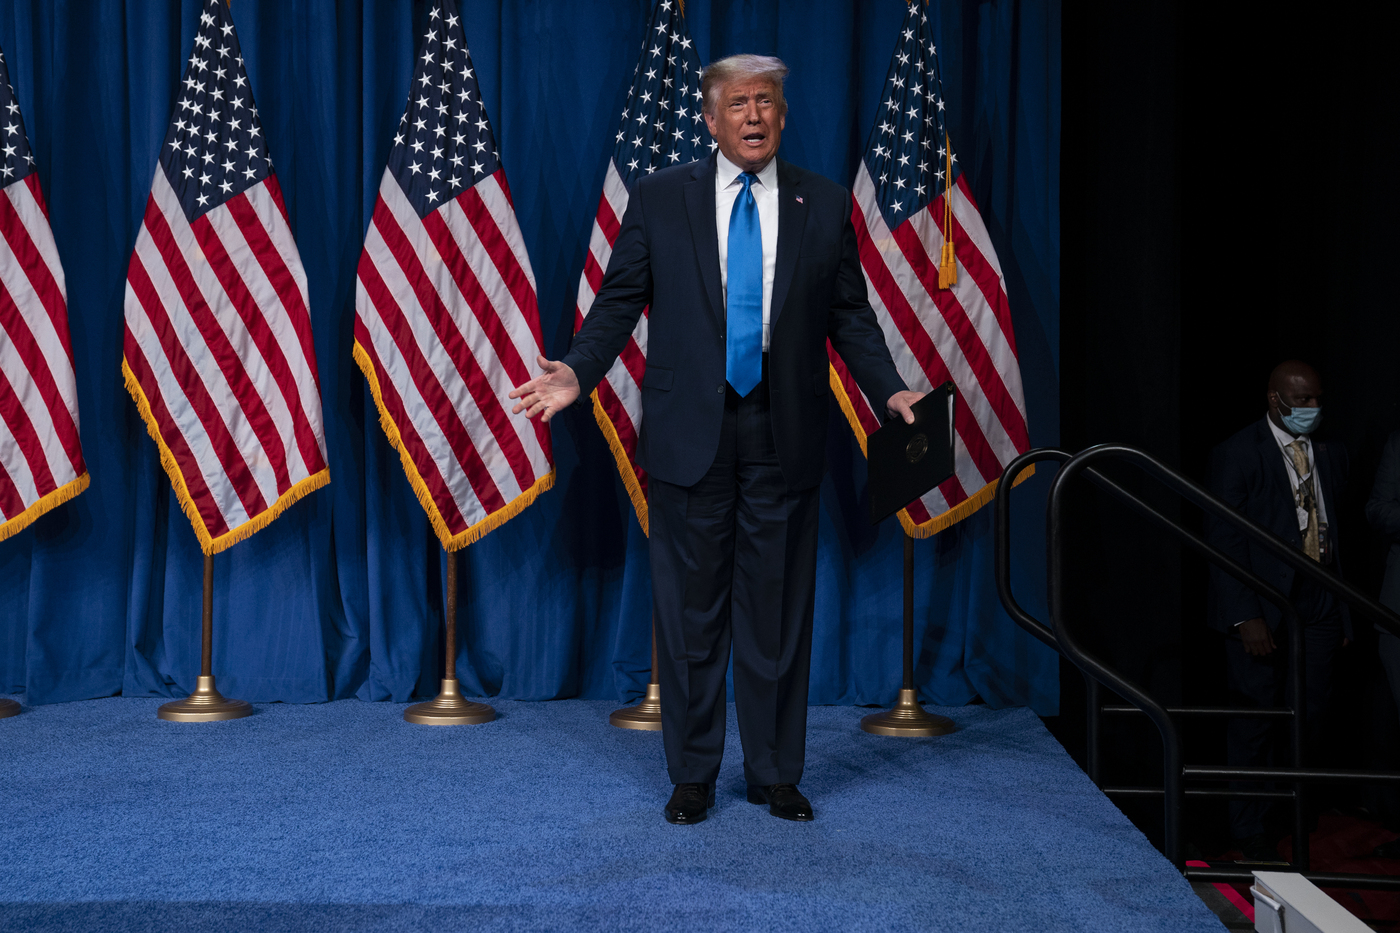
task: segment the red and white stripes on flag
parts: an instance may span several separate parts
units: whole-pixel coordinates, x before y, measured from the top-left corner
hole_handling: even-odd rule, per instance
[[[0,189],[0,342],[0,541],[16,534],[46,512],[82,492],[90,483],[80,445],[75,375],[67,319],[65,279],[51,231],[37,173],[32,172]]]
[[[441,0],[429,11],[430,25],[420,47],[410,98],[386,166],[358,268],[354,357],[368,381],[386,433],[443,547],[451,551],[472,543],[528,506],[555,481],[549,426],[510,412],[509,390],[541,373],[542,341],[534,277],[453,2]]]
[[[912,537],[926,537],[962,519],[990,500],[1005,465],[1029,447],[1025,402],[1003,274],[988,233],[951,149],[933,31],[923,6],[911,4],[896,44],[877,117],[853,186],[853,222],[870,299],[899,372],[911,390],[926,392],[951,380],[957,389],[954,422],[954,475],[899,513],[901,524]],[[879,427],[884,410],[863,396],[845,366],[829,345],[831,385],[863,449],[867,435]],[[943,251],[951,233],[952,256]]]
[[[990,499],[1005,464],[1029,448],[1024,401],[1007,298],[997,257],[962,175],[953,186],[954,245],[958,262],[958,282],[946,291],[937,289],[938,262],[944,239],[938,220],[943,214],[943,196],[892,232],[873,201],[873,185],[864,163],[855,182],[853,219],[870,299],[899,372],[911,389],[925,392],[950,380],[956,385],[954,452],[954,476],[899,513],[901,524],[913,537],[926,537],[966,517]],[[868,399],[860,392],[840,358],[828,347],[832,365],[832,386],[860,442],[880,424]]]
[[[642,420],[641,388],[646,364],[648,315],[644,312],[623,349],[593,393],[595,418],[606,437],[644,533],[648,531],[646,471],[637,462],[637,448]],[[630,198],[613,162],[609,160],[598,210],[593,226],[577,297],[575,332],[581,327],[600,286]]]
[[[577,295],[575,333],[583,324],[602,282],[629,200],[628,190],[642,177],[670,165],[687,164],[707,156],[716,147],[703,120],[700,87],[700,60],[683,15],[683,5],[667,0],[655,1],[607,169]],[[606,437],[643,531],[648,532],[647,476],[636,460],[642,422],[641,387],[646,366],[648,315],[643,313],[626,345],[593,393],[594,416]]]
[[[161,155],[129,267],[125,303],[124,373],[126,384],[160,450],[162,464],[206,554],[214,554],[258,531],[298,499],[329,481],[305,276],[276,178],[272,172],[230,18],[221,0],[206,0],[194,51]]]

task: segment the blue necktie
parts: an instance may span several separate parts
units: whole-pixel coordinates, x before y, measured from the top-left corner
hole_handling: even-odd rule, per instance
[[[729,224],[727,254],[727,332],[726,379],[740,397],[747,396],[760,381],[762,361],[763,251],[758,211],[751,187],[757,176],[747,172],[737,176],[743,185],[734,202]]]

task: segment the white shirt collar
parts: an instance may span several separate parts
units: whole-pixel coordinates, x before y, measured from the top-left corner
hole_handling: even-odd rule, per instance
[[[717,164],[716,171],[718,190],[723,190],[734,183],[743,170],[727,158],[722,151],[717,151]],[[777,187],[777,158],[775,155],[757,175],[758,181],[768,190],[775,191]]]
[[[1285,449],[1296,440],[1303,440],[1311,457],[1310,435],[1306,434],[1295,437],[1277,425],[1272,418],[1266,415],[1266,420],[1279,446]]]

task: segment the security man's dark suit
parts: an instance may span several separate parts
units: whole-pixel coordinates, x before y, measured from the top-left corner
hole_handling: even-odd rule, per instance
[[[576,373],[584,397],[599,383],[648,306],[647,365],[642,387],[643,418],[637,458],[649,475],[650,548],[666,753],[672,783],[714,783],[723,749],[726,670],[733,638],[735,696],[749,784],[798,783],[802,771],[815,580],[817,490],[824,471],[828,405],[828,337],[876,408],[906,387],[895,368],[869,301],[858,258],[849,192],[820,176],[779,160],[776,262],[770,313],[770,342],[759,386],[742,399],[726,383],[725,316],[716,227],[715,155],[706,161],[665,169],[642,179],[633,191],[598,295],[564,362]]]
[[[1369,523],[1388,544],[1385,568],[1379,601],[1388,608],[1400,612],[1400,430],[1390,435],[1385,445],[1365,511]],[[1400,708],[1400,638],[1377,625],[1378,650],[1396,705]]]
[[[1287,699],[1288,632],[1282,627],[1282,610],[1212,564],[1210,573],[1209,622],[1226,636],[1227,680],[1236,701],[1259,707],[1281,707]],[[1208,519],[1206,527],[1208,541],[1293,600],[1304,633],[1306,717],[1314,733],[1330,696],[1334,658],[1344,632],[1351,632],[1347,606],[1224,522]],[[1243,514],[1302,551],[1303,545],[1294,495],[1283,453],[1266,419],[1259,420],[1212,450],[1210,490]],[[1337,523],[1349,466],[1344,446],[1313,437],[1312,469],[1328,516],[1327,544],[1332,572],[1342,573]],[[1283,764],[1288,758],[1272,751],[1269,720],[1231,719],[1227,733],[1229,762],[1238,765]],[[1234,800],[1230,805],[1232,835],[1239,840],[1265,833],[1266,802]],[[1277,648],[1263,658],[1246,653],[1236,626],[1252,618],[1264,618]]]

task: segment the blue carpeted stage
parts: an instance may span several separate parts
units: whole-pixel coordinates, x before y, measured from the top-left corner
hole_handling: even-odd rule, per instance
[[[610,704],[584,701],[498,702],[499,720],[480,727],[433,728],[404,724],[399,706],[350,700],[316,706],[266,704],[250,718],[229,723],[175,724],[156,720],[156,700],[117,698],[31,708],[0,726],[0,931],[161,930],[317,931],[751,930],[1168,931],[1219,931],[1219,923],[1148,841],[1096,790],[1029,710],[942,709],[961,726],[955,735],[922,741],[861,734],[855,707],[812,708],[804,788],[818,810],[815,824],[781,822],[745,801],[734,717],[716,811],[699,827],[671,827],[660,815],[668,791],[659,734],[622,731],[606,724]]]

